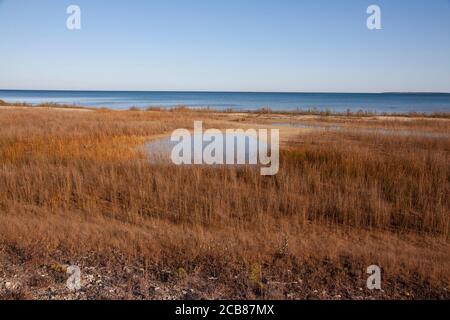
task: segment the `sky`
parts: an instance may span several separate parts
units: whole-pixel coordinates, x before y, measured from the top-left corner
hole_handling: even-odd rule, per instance
[[[130,0],[126,1],[86,0],[0,0],[0,89],[83,90],[166,91],[342,92],[450,92],[450,0],[192,0]],[[368,5],[377,4],[381,9],[382,30],[369,30],[366,25]],[[67,7],[74,4],[81,8],[81,30],[70,30],[66,28]]]

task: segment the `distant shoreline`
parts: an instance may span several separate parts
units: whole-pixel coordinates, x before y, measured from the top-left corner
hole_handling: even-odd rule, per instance
[[[184,106],[168,107],[153,107],[139,108],[133,107],[126,109],[114,109],[105,107],[99,108],[90,107],[78,105],[69,105],[54,103],[31,104],[23,103],[10,103],[6,101],[0,100],[0,110],[17,109],[48,109],[68,111],[100,111],[123,112],[129,111],[134,112],[149,112],[153,111],[180,112],[217,113],[232,114],[256,114],[291,115],[296,116],[305,115],[327,117],[327,116],[344,117],[382,117],[405,118],[435,118],[450,119],[450,112],[434,113],[422,113],[418,112],[402,113],[391,113],[363,112],[337,112],[314,110],[297,110],[293,111],[273,110],[269,108],[262,108],[254,110],[233,110],[235,109],[222,110],[210,108],[192,108]]]

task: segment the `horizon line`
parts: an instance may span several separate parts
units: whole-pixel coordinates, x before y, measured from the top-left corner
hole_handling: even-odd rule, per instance
[[[0,88],[0,91],[24,91],[47,92],[111,92],[134,93],[204,93],[246,93],[255,94],[259,93],[280,94],[450,94],[450,92],[434,91],[387,91],[373,92],[369,92],[335,91],[245,91],[223,90],[113,90],[109,89],[105,90],[91,89],[86,90],[72,89],[6,89]]]

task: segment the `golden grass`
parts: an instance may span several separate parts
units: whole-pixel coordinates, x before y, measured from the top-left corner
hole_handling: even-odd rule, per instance
[[[106,265],[137,264],[150,273],[183,268],[188,276],[199,273],[203,280],[211,276],[220,278],[218,297],[250,297],[287,298],[269,285],[271,281],[298,282],[295,297],[304,298],[309,290],[333,287],[336,292],[350,292],[364,286],[367,266],[378,263],[384,269],[388,297],[397,297],[401,290],[414,291],[415,297],[437,297],[448,284],[450,267],[450,140],[445,138],[413,137],[396,137],[350,133],[297,133],[282,150],[280,172],[275,177],[262,177],[256,168],[177,167],[170,165],[151,165],[137,147],[151,137],[180,128],[191,128],[194,120],[204,119],[206,126],[226,127],[235,124],[234,117],[183,110],[170,112],[155,109],[145,112],[135,110],[116,112],[106,110],[86,113],[72,112],[62,113],[33,110],[0,110],[0,255],[10,263],[26,263],[31,266],[65,260],[84,265]],[[255,290],[251,268],[261,270],[265,290]],[[428,119],[416,125],[434,130],[435,120]],[[437,124],[438,129],[448,133],[448,127]]]

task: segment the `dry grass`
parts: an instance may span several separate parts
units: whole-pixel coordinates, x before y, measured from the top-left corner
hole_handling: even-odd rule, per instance
[[[297,116],[301,115],[306,116],[338,117],[353,118],[370,118],[378,116],[389,117],[393,117],[424,118],[432,118],[450,119],[450,113],[446,112],[423,113],[419,112],[397,113],[382,112],[382,113],[371,111],[362,110],[354,111],[348,109],[344,112],[339,112],[328,109],[324,110],[315,108],[298,108],[297,110],[289,111],[283,111],[275,110],[268,108],[259,108],[261,109],[249,112],[255,114],[268,114],[270,115],[277,114],[293,116]],[[239,112],[239,110],[228,109],[227,112]]]
[[[194,120],[204,119],[207,126],[224,127],[235,125],[234,117],[183,110],[163,111],[153,109],[145,112],[135,110],[116,112],[106,110],[86,113],[74,112],[57,113],[50,110],[0,110],[0,256],[5,267],[4,276],[19,269],[32,273],[42,265],[66,261],[85,267],[105,268],[121,275],[125,265],[141,269],[139,295],[133,289],[125,290],[121,297],[153,297],[145,286],[151,280],[160,281],[164,271],[176,276],[182,268],[187,276],[165,279],[170,285],[194,287],[201,292],[199,297],[256,298],[332,298],[337,295],[346,298],[384,297],[389,298],[448,298],[450,259],[449,227],[450,221],[450,140],[445,138],[397,137],[351,133],[296,133],[282,150],[280,173],[274,177],[262,177],[256,168],[177,167],[169,165],[151,165],[137,147],[149,138],[183,127],[191,128]],[[378,263],[384,270],[384,294],[361,291],[366,281],[365,267]],[[436,124],[438,120],[426,119],[416,126],[448,133],[448,125]],[[119,287],[124,280],[119,276],[111,281]],[[255,277],[252,270],[259,270],[261,277]],[[25,278],[23,286],[31,290]]]

